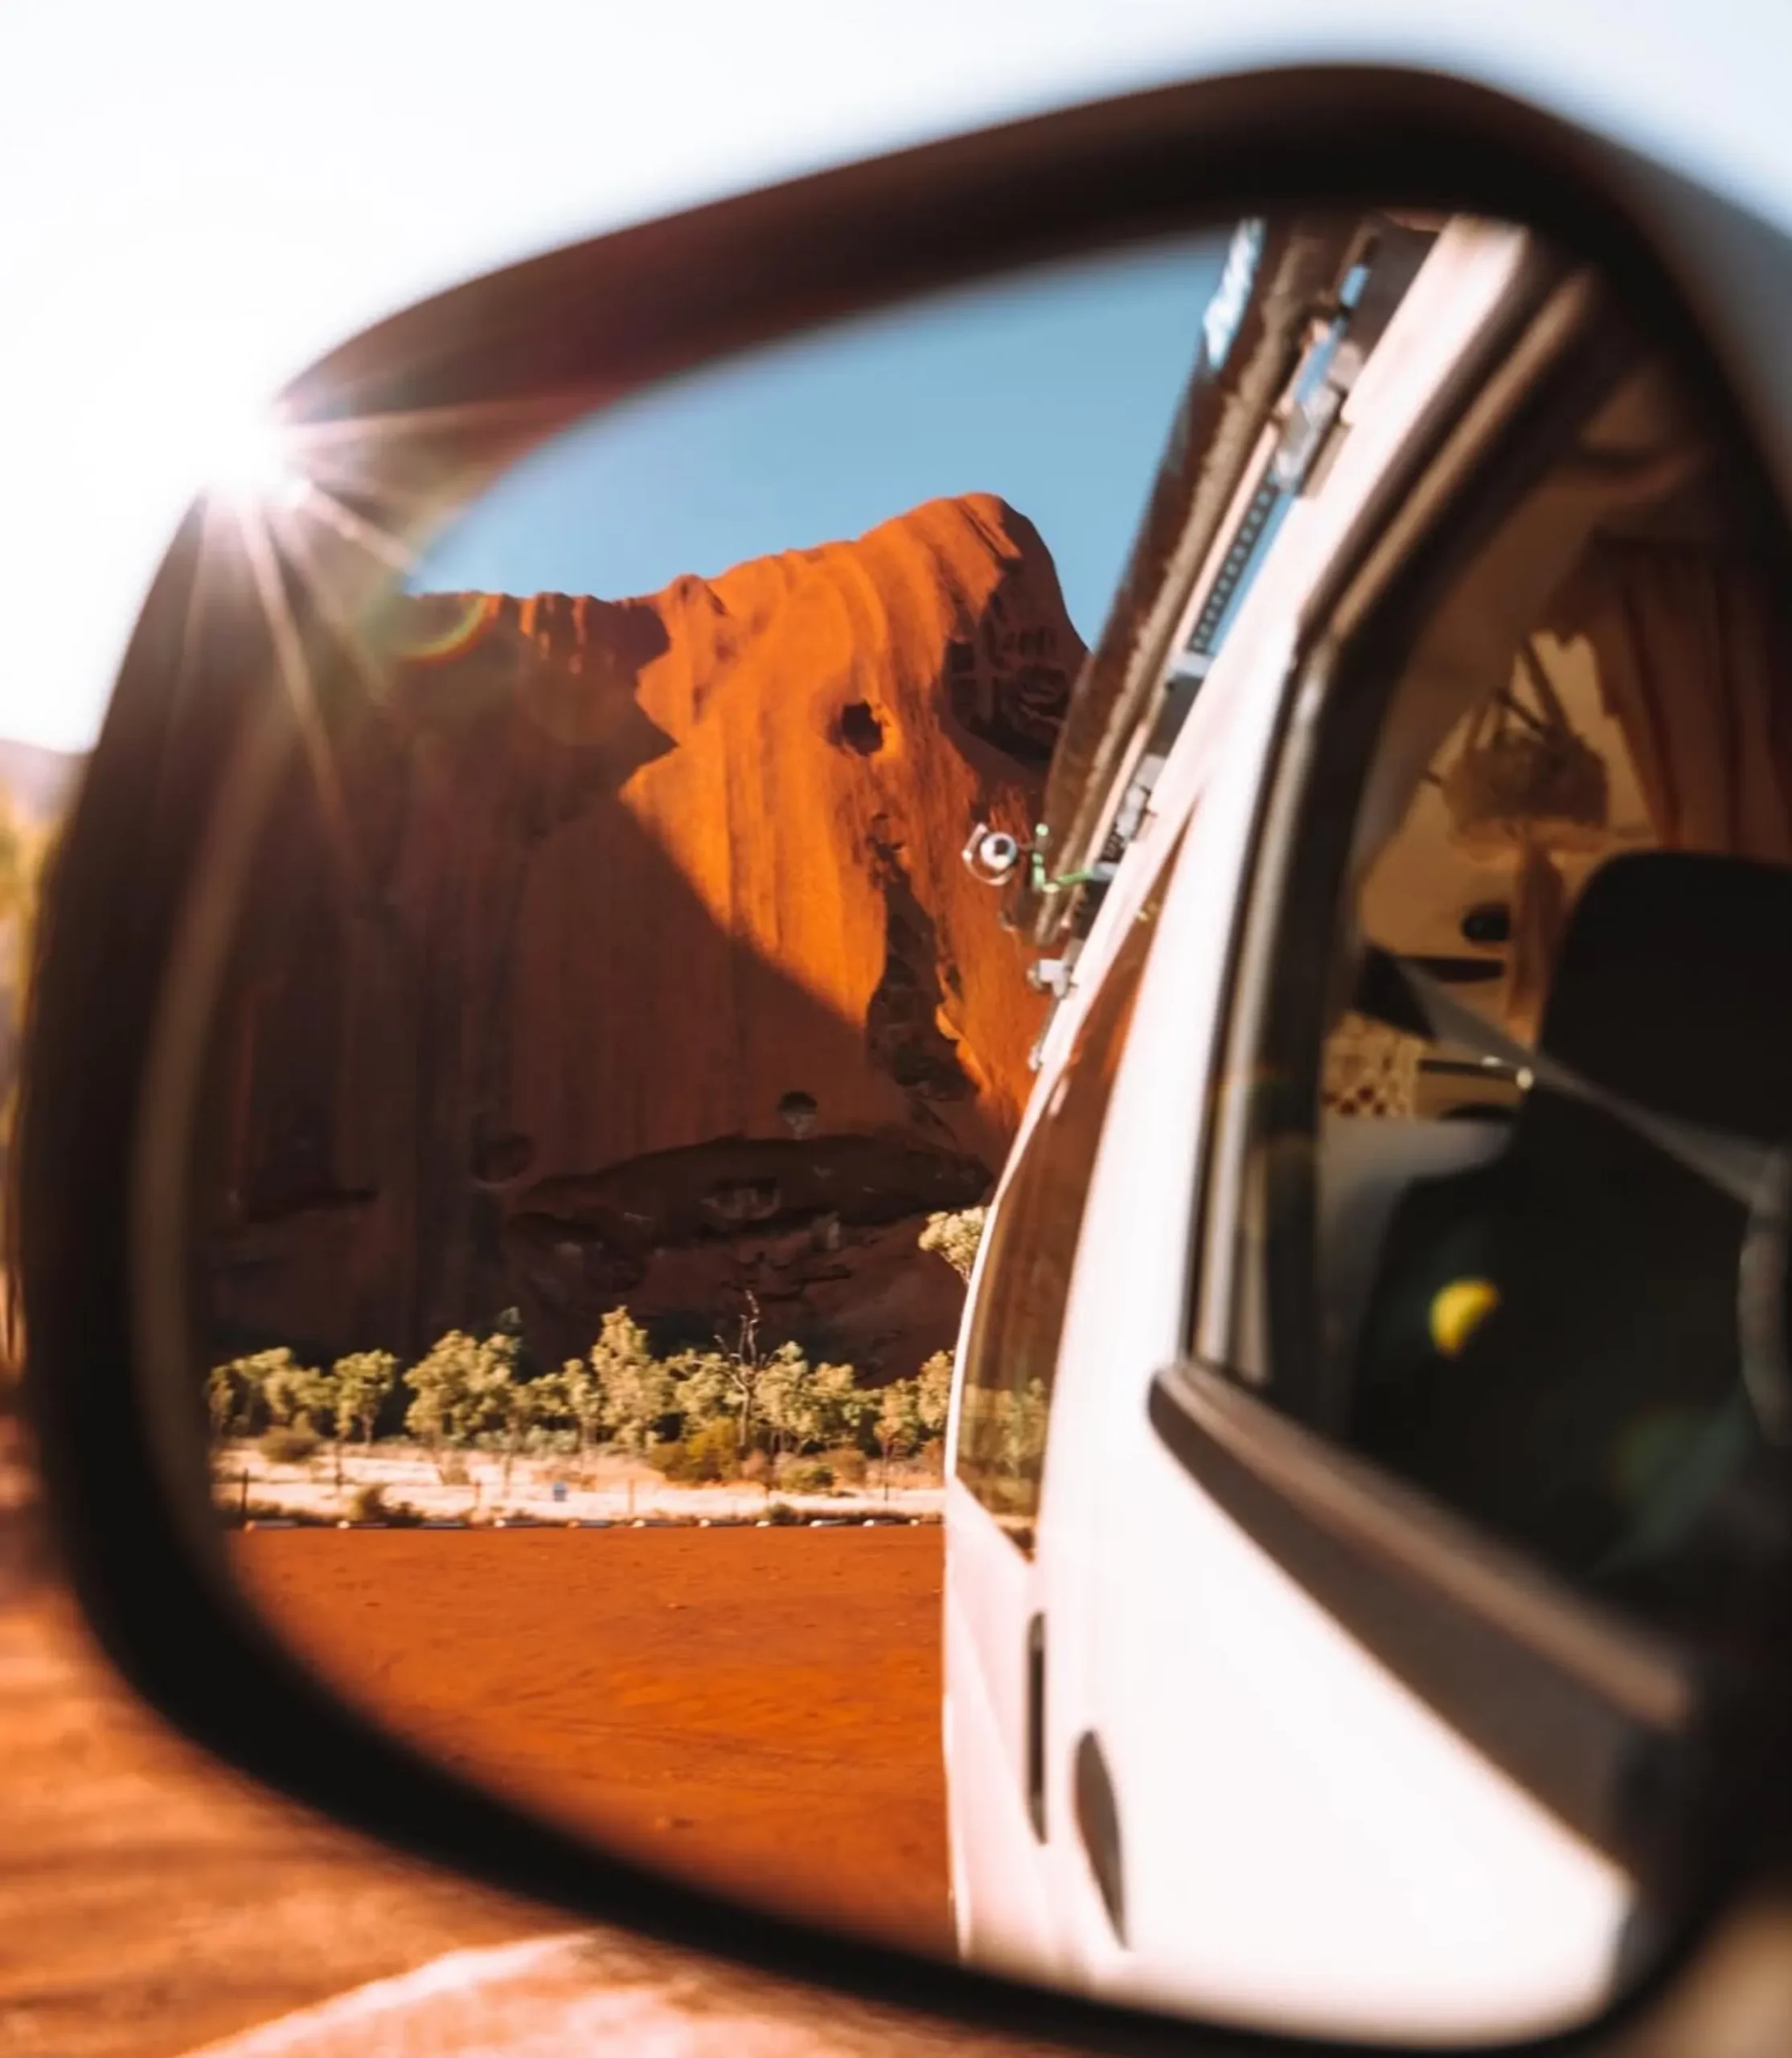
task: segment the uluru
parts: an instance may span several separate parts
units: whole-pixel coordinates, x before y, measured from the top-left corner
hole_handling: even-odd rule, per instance
[[[400,596],[392,604],[374,689],[337,697],[333,799],[300,767],[252,883],[216,1097],[220,1195],[211,1297],[219,1340],[285,1341],[318,1353],[379,1344],[407,1352],[515,1304],[544,1363],[587,1348],[606,1309],[624,1304],[667,1341],[705,1339],[752,1294],[769,1335],[892,1376],[953,1338],[961,1288],[914,1240],[928,1213],[985,1197],[1017,1125],[1041,1006],[993,893],[965,871],[959,852],[979,820],[1026,830],[1082,650],[1046,546],[1027,519],[992,496],[929,502],[857,538],[762,558],[638,599],[455,593]]]

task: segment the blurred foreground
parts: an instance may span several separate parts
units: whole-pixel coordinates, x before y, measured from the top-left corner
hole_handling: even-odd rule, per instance
[[[567,1925],[564,1920],[407,1863],[256,1790],[168,1732],[134,1701],[99,1660],[68,1597],[47,1576],[14,1473],[0,1549],[0,2050],[62,2058],[166,2058],[461,1946],[487,1945]]]
[[[0,1451],[0,2048],[23,2058],[175,2058],[212,2046],[219,2058],[552,2058],[597,2050],[678,2058],[975,2058],[1019,2051],[1008,2042],[939,2031],[612,1933],[570,1930],[564,1917],[414,1865],[255,1789],[165,1730],[108,1673],[42,1559],[19,1467]]]

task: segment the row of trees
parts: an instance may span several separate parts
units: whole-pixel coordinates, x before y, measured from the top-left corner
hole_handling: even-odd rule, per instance
[[[725,1457],[736,1466],[756,1451],[771,1459],[850,1446],[890,1459],[913,1454],[943,1432],[951,1378],[951,1354],[936,1353],[915,1377],[866,1387],[850,1365],[813,1363],[797,1343],[762,1348],[758,1310],[750,1298],[733,1341],[660,1358],[625,1307],[610,1311],[588,1353],[552,1371],[536,1371],[526,1361],[518,1312],[507,1310],[484,1337],[451,1330],[408,1369],[386,1350],[350,1352],[326,1369],[304,1364],[285,1347],[239,1356],[212,1368],[206,1390],[215,1439],[275,1431],[293,1450],[310,1438],[334,1437],[338,1452],[353,1438],[370,1445],[400,1388],[408,1392],[403,1425],[445,1466],[449,1451],[476,1446],[503,1452],[506,1486],[515,1456],[544,1444],[580,1456],[605,1445],[655,1460],[691,1451],[711,1468]],[[919,1241],[968,1277],[983,1228],[983,1209],[931,1216]]]
[[[604,1445],[651,1458],[666,1446],[707,1438],[711,1453],[793,1455],[852,1445],[890,1459],[912,1454],[943,1431],[951,1376],[951,1354],[937,1353],[915,1377],[867,1388],[851,1366],[812,1363],[798,1344],[761,1348],[757,1309],[750,1304],[733,1343],[657,1357],[645,1330],[622,1307],[609,1313],[588,1355],[530,1377],[522,1364],[519,1326],[512,1310],[484,1338],[452,1330],[401,1375],[398,1358],[387,1351],[349,1353],[326,1370],[302,1365],[289,1348],[269,1349],[215,1367],[207,1384],[211,1422],[217,1439],[270,1429],[371,1445],[381,1414],[399,1385],[410,1392],[404,1426],[441,1462],[449,1450],[478,1446],[503,1452],[506,1485],[514,1458],[547,1437],[580,1456]]]

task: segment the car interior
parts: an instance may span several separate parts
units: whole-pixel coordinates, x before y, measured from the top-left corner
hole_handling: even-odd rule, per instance
[[[1752,1258],[1781,1204],[1773,1143],[1792,1125],[1792,998],[1778,945],[1792,945],[1792,636],[1779,586],[1709,444],[1655,370],[1629,375],[1477,548],[1427,622],[1390,695],[1357,817],[1338,941],[1343,964],[1382,953],[1454,1004],[1449,1035],[1363,1000],[1334,1017],[1322,1056],[1317,1175],[1322,1342],[1346,1441],[1571,1577],[1654,1617],[1715,1634],[1749,1604],[1747,1577],[1778,1525],[1763,1485],[1784,1414],[1779,1280]],[[1696,1132],[1756,1146],[1759,1191],[1720,1185],[1672,1140]]]

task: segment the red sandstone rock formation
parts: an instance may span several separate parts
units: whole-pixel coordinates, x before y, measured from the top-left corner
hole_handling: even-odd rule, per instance
[[[221,1336],[277,1336],[322,1351],[377,1342],[408,1351],[516,1301],[544,1358],[583,1349],[605,1309],[622,1302],[669,1334],[705,1334],[754,1291],[771,1341],[795,1333],[832,1355],[900,1371],[951,1337],[959,1288],[947,1267],[912,1250],[925,1212],[978,1199],[998,1170],[1024,1099],[1039,1006],[994,896],[962,869],[958,852],[978,819],[1026,827],[1081,650],[1037,532],[999,499],[980,495],[926,504],[857,539],[759,560],[639,600],[436,595],[397,605],[388,676],[336,731],[351,850],[336,863],[309,789],[296,785],[252,897],[232,1063],[219,1079],[223,1214],[215,1302]]]

